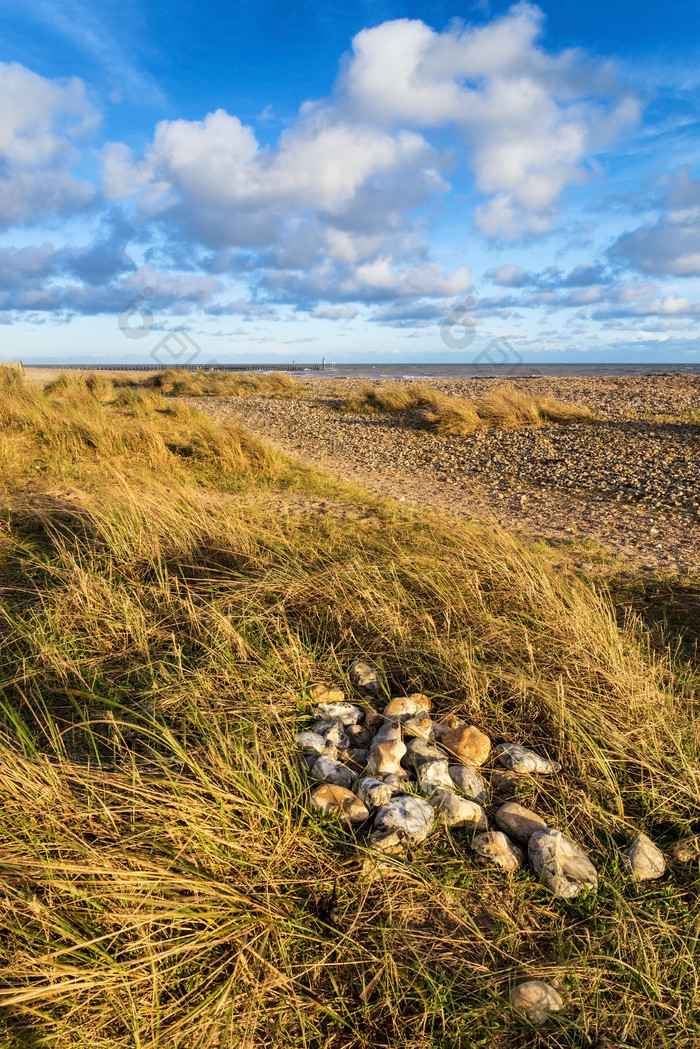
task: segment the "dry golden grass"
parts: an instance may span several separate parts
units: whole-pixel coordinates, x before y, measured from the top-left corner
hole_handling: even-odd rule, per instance
[[[260,373],[242,373],[200,370],[192,372],[171,367],[142,379],[121,377],[116,372],[111,378],[115,386],[127,385],[156,390],[164,395],[186,395],[235,397],[256,394],[265,394],[277,396],[292,396],[302,388],[296,379],[284,372]]]
[[[394,413],[411,413],[411,422],[443,434],[466,434],[488,427],[511,428],[521,426],[536,426],[546,422],[562,423],[591,421],[596,417],[588,407],[558,400],[554,398],[534,395],[504,387],[482,397],[471,399],[446,395],[425,384],[415,383],[373,385],[367,383],[342,402],[342,409],[358,412],[371,411]]]
[[[697,917],[698,864],[675,868],[660,881],[636,888],[620,871],[619,848],[640,827],[666,848],[698,827],[698,667],[632,615],[618,615],[609,597],[557,563],[550,552],[483,529],[406,512],[347,489],[274,455],[238,428],[224,428],[150,391],[118,391],[99,380],[65,382],[44,394],[1,376],[0,561],[0,996],[2,1049],[237,1049],[241,1047],[352,1049],[582,1048],[605,1031],[616,1045],[692,1049],[700,1043]],[[525,871],[511,878],[475,866],[464,836],[437,834],[378,880],[363,876],[364,841],[307,809],[307,786],[290,739],[310,714],[310,681],[340,682],[349,692],[348,665],[358,653],[376,662],[392,692],[426,690],[439,708],[473,719],[495,738],[520,741],[561,757],[565,772],[548,783],[526,777],[517,796],[585,845],[600,869],[600,892],[571,901],[556,900]],[[539,1033],[507,1008],[511,983],[525,975],[562,980],[567,1011]],[[340,517],[308,515],[299,498],[321,489],[345,507],[361,497],[364,510],[349,527]],[[343,931],[332,931],[317,918],[316,901],[337,882]],[[270,493],[284,507],[292,489],[298,510],[281,516],[270,510]]]

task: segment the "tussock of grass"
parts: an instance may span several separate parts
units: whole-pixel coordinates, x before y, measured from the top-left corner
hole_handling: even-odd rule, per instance
[[[425,384],[417,383],[375,386],[368,383],[343,401],[342,408],[356,412],[371,411],[391,413],[412,413],[414,423],[443,434],[466,434],[488,427],[510,428],[520,426],[536,426],[546,422],[571,422],[592,421],[595,414],[586,406],[560,401],[552,397],[538,396],[504,387],[482,397],[472,399],[446,395]]]
[[[616,851],[640,827],[665,847],[697,828],[698,767],[697,670],[652,640],[634,615],[619,624],[608,597],[554,566],[548,553],[489,531],[417,516],[369,501],[350,534],[341,519],[269,511],[269,489],[320,485],[236,432],[213,428],[194,412],[164,414],[173,407],[156,394],[67,384],[34,396],[19,382],[1,397],[5,462],[0,539],[0,895],[0,1000],[6,1045],[72,1049],[293,1047],[455,1049],[479,1044],[520,1049],[539,1044],[580,1049],[602,1030],[620,1044],[691,1049],[698,1041],[697,864],[637,889],[622,878]],[[511,878],[475,866],[463,836],[435,835],[393,874],[368,881],[348,831],[306,809],[307,787],[290,740],[310,710],[309,681],[345,681],[350,660],[359,653],[378,663],[394,693],[424,689],[442,712],[455,711],[500,738],[524,742],[562,758],[566,773],[552,782],[525,779],[518,797],[581,842],[601,869],[598,895],[557,901],[525,871]],[[563,980],[568,1011],[539,1035],[504,1005],[510,985],[524,975]],[[343,932],[332,932],[315,918],[315,900],[337,881]],[[163,434],[172,424],[179,442],[201,447],[198,457],[169,452]],[[220,465],[230,440],[238,450],[224,479]]]
[[[199,478],[211,482],[227,477],[234,484],[243,473],[272,476],[284,472],[280,458],[240,426],[231,423],[224,426],[184,404],[168,402],[156,391],[116,387],[100,373],[83,377],[64,373],[43,389],[27,384],[17,372],[0,373],[0,470],[5,479],[21,476],[27,469],[57,477],[80,473],[80,465],[101,471],[120,463],[129,463],[131,471],[138,467],[180,479],[195,480],[195,473],[185,463],[190,460],[198,466]]]
[[[142,379],[119,377],[116,373],[112,380],[116,386],[127,385],[156,390],[165,395],[186,395],[235,397],[256,394],[267,394],[273,396],[292,396],[301,389],[301,384],[291,376],[283,372],[261,373],[242,373],[200,370],[193,372],[169,368]]]

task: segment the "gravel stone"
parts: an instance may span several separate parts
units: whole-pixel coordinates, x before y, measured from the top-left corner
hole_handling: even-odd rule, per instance
[[[336,813],[342,821],[350,823],[361,822],[369,817],[369,811],[359,798],[349,790],[335,784],[324,784],[312,792],[310,800],[312,806],[326,813]]]
[[[454,785],[460,789],[463,793],[484,803],[487,803],[489,799],[488,790],[485,782],[481,775],[474,769],[468,766],[460,765],[449,765],[449,773]]]
[[[564,1007],[563,1000],[557,991],[550,985],[544,982],[536,980],[530,980],[515,986],[511,991],[510,996],[511,1006],[519,1012],[524,1012],[533,1024],[540,1025],[546,1022],[549,1015],[562,1011]]]
[[[369,840],[371,846],[381,848],[381,839],[386,836],[397,835],[400,844],[409,846],[418,844],[426,838],[432,829],[434,822],[434,811],[428,802],[412,796],[401,795],[394,798],[388,803],[380,808],[376,815],[373,832]]]
[[[528,857],[536,873],[540,876],[540,880],[557,896],[570,899],[576,897],[585,887],[597,891],[598,882],[596,869],[584,851],[574,842],[560,831],[550,829],[533,833],[528,842]]]
[[[527,844],[533,833],[547,829],[545,821],[534,812],[523,807],[515,802],[507,802],[498,809],[495,815],[496,822],[502,830],[521,844]]]
[[[342,702],[324,702],[318,704],[314,709],[314,713],[316,717],[326,720],[336,720],[341,722],[345,726],[358,724],[363,719],[363,713],[361,709],[353,704]]]
[[[660,877],[665,873],[666,865],[664,856],[660,849],[644,834],[639,834],[630,845],[628,849],[623,851],[623,862],[628,872],[638,881],[652,880]]]
[[[311,774],[313,778],[322,782],[340,786],[350,788],[354,782],[355,776],[351,770],[339,762],[327,756],[320,756],[314,763],[310,770]]]
[[[561,770],[561,763],[548,759],[529,749],[513,743],[501,743],[494,748],[494,754],[502,765],[519,774],[537,773],[542,774],[552,774]]]
[[[375,693],[381,692],[381,685],[376,671],[368,664],[360,660],[355,660],[351,666],[350,671],[350,677],[352,682],[357,688]]]
[[[486,864],[499,867],[504,870],[511,872],[516,870],[522,866],[524,861],[524,852],[516,845],[501,831],[491,831],[486,833],[478,834],[472,842],[472,847],[478,858]]]

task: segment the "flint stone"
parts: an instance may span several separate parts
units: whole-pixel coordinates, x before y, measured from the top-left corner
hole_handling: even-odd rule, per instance
[[[385,774],[381,775],[381,781],[392,787],[392,793],[403,792],[407,790],[413,789],[415,785],[414,781],[410,779],[407,772],[402,768],[396,773]]]
[[[541,882],[546,885],[558,897],[573,899],[586,887],[596,892],[598,884],[597,872],[593,864],[581,847],[561,832],[550,829],[533,833],[528,843],[528,857]]]
[[[440,738],[440,744],[446,749],[460,762],[473,766],[481,766],[488,758],[491,748],[490,739],[475,726],[460,725],[445,732]]]
[[[345,726],[354,725],[358,724],[362,720],[363,714],[361,709],[353,704],[345,702],[324,702],[318,704],[314,709],[314,714],[319,718],[326,720],[336,720]]]
[[[453,786],[448,769],[448,763],[446,759],[429,762],[424,762],[418,769],[418,789],[423,793],[431,793],[438,788],[442,788],[451,791]]]
[[[381,692],[381,685],[376,671],[366,663],[360,660],[355,660],[352,664],[350,670],[350,677],[353,684],[360,689],[377,693]]]
[[[563,1000],[556,990],[549,984],[536,980],[531,980],[517,985],[511,990],[510,997],[511,1006],[518,1011],[525,1013],[533,1024],[539,1025],[545,1022],[550,1014],[560,1012],[564,1007]]]
[[[313,732],[326,738],[329,742],[333,744],[340,750],[345,750],[350,744],[349,739],[341,722],[336,720],[320,720],[315,723],[312,728]]]
[[[681,863],[687,863],[692,861],[700,856],[700,850],[697,839],[693,838],[687,838],[677,843],[671,850],[671,854],[674,860]]]
[[[371,748],[369,758],[369,769],[374,774],[399,773],[401,760],[406,753],[406,745],[400,740],[383,742]]]
[[[373,739],[373,733],[363,725],[353,724],[345,726],[345,731],[352,745],[356,746],[369,747]]]
[[[472,843],[472,847],[477,856],[481,861],[508,871],[515,871],[523,865],[524,859],[524,854],[522,850],[508,839],[506,835],[500,831],[492,831],[490,832],[476,835]]]
[[[488,827],[486,815],[482,807],[475,802],[459,796],[450,790],[435,790],[428,801],[449,828],[467,827],[477,831],[486,831]]]
[[[314,755],[317,757],[321,755],[326,755],[332,758],[337,758],[337,747],[332,741],[321,735],[315,732],[307,731],[303,731],[298,733],[294,736],[294,740],[301,751],[306,755]]]
[[[408,696],[392,699],[386,706],[384,710],[384,716],[391,719],[401,720],[405,718],[409,718],[421,712],[426,712],[430,710],[431,706],[430,699],[419,692]]]
[[[454,785],[458,787],[464,794],[483,802],[488,802],[488,792],[486,784],[484,780],[476,770],[468,766],[460,765],[449,765],[449,773]]]
[[[365,777],[360,780],[357,791],[360,800],[367,806],[372,809],[381,807],[390,801],[395,788],[387,783],[372,777]]]
[[[623,862],[628,872],[639,881],[652,880],[660,877],[665,873],[666,865],[663,853],[658,848],[645,834],[639,834],[632,843],[627,850],[623,851]]]
[[[445,760],[446,756],[444,752],[437,747],[419,739],[412,739],[407,744],[407,761],[417,769],[424,763]]]
[[[344,703],[346,698],[344,692],[339,688],[330,687],[320,683],[315,683],[311,685],[311,691],[317,703],[329,704]]]
[[[332,784],[324,784],[316,789],[312,794],[310,800],[312,806],[326,813],[336,813],[342,822],[361,822],[370,817],[367,808],[359,798],[349,790],[341,786]]]
[[[368,840],[369,846],[380,852],[391,855],[403,855],[407,847],[407,842],[402,831],[393,831],[386,834],[382,834],[372,833]]]
[[[513,743],[501,743],[494,748],[494,753],[501,764],[519,774],[537,773],[542,774],[552,774],[561,770],[561,763],[546,758],[529,749]]]
[[[434,738],[439,741],[444,734],[452,729],[459,727],[461,723],[457,717],[453,715],[450,715],[441,722],[434,722],[433,729]]]
[[[325,756],[320,756],[314,763],[310,770],[313,778],[322,782],[336,785],[348,788],[353,784],[355,777],[353,772],[348,768],[336,760]]]
[[[338,751],[338,759],[349,764],[356,772],[360,772],[366,768],[369,758],[369,751],[364,748],[355,748],[351,747],[346,751]]]
[[[418,844],[426,838],[432,829],[434,822],[434,811],[428,802],[413,796],[399,795],[380,808],[375,817],[374,830],[369,840],[371,846],[377,847],[382,838],[391,835],[397,835],[401,844],[407,846]]]
[[[547,829],[545,821],[535,813],[521,806],[515,802],[507,802],[498,809],[495,815],[496,822],[503,831],[520,843],[527,844],[532,834]]]
[[[402,740],[402,734],[401,727],[391,722],[384,722],[375,734],[372,746],[378,745],[380,743],[384,742]]]
[[[364,719],[363,723],[368,730],[373,731],[384,723],[384,717],[370,706],[364,705],[362,707]]]
[[[434,739],[434,725],[432,720],[426,712],[419,712],[419,713],[403,722],[404,733],[409,736],[418,738],[425,741]]]

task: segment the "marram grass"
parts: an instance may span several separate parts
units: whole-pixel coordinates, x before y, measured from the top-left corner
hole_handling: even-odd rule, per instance
[[[228,1049],[234,1047],[465,1049],[472,1047],[588,1046],[602,1032],[619,1046],[698,1046],[697,863],[674,868],[660,881],[634,887],[619,870],[618,850],[637,827],[666,847],[697,829],[697,671],[567,567],[563,557],[493,532],[382,503],[280,458],[238,427],[226,428],[157,394],[73,379],[43,393],[1,375],[0,680],[0,970],[1,1046],[61,1049]],[[549,783],[525,781],[520,797],[585,845],[600,869],[601,891],[574,901],[556,900],[525,871],[512,877],[477,868],[461,835],[438,835],[379,879],[362,875],[363,844],[331,820],[312,814],[290,736],[310,713],[310,682],[346,683],[349,663],[358,653],[376,662],[393,691],[426,690],[441,709],[469,717],[495,737],[525,742],[561,758],[566,772]],[[561,981],[567,1010],[539,1032],[509,1011],[506,993],[524,975]],[[337,883],[343,929],[334,932],[316,918],[316,901]],[[331,512],[315,517],[304,501],[323,490]]]
[[[411,423],[441,434],[468,434],[480,429],[495,427],[506,428],[540,425],[545,422],[591,422],[595,417],[591,409],[586,406],[504,387],[477,398],[469,398],[444,394],[425,383],[404,383],[375,385],[368,383],[358,387],[351,395],[341,400],[341,409],[357,412],[411,413]]]

